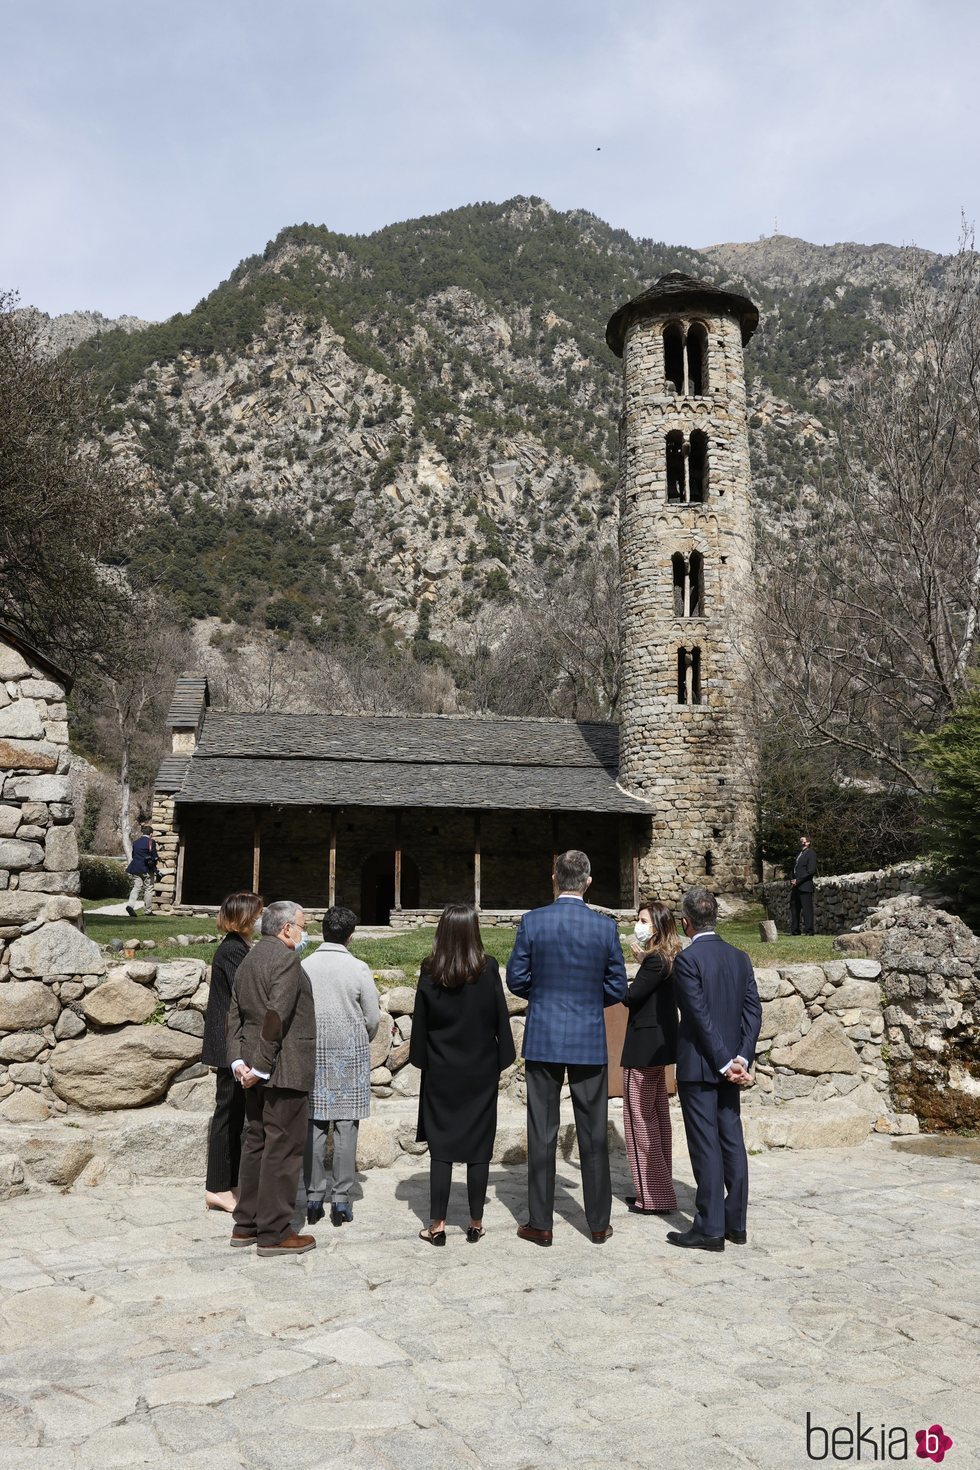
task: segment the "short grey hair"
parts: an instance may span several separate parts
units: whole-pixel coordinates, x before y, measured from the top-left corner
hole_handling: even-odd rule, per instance
[[[688,921],[696,932],[712,929],[717,921],[718,905],[715,895],[703,887],[696,887],[689,890],[684,894],[681,905],[682,914]]]
[[[584,852],[577,850],[569,850],[559,855],[555,861],[555,877],[560,891],[583,892],[591,875],[591,867],[589,858]]]
[[[288,924],[295,922],[297,914],[301,911],[301,906],[292,901],[283,900],[271,903],[263,911],[261,921],[261,935],[267,937],[277,937]]]

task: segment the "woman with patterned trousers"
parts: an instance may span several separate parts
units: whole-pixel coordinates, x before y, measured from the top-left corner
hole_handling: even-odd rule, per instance
[[[370,1114],[370,1044],[378,1030],[380,1019],[379,995],[369,967],[351,953],[348,947],[356,926],[356,915],[348,908],[337,906],[327,909],[323,921],[323,944],[302,964],[312,987],[316,1020],[315,1081],[311,1092],[309,1132],[293,1229],[299,1229],[305,1211],[305,1223],[314,1224],[324,1217],[329,1188],[331,1223],[338,1227],[353,1220],[351,1197],[354,1184],[359,1121]],[[333,1130],[332,1172],[327,1170],[326,1155],[331,1126]]]
[[[676,1212],[677,1204],[672,1178],[672,1134],[664,1068],[676,1061],[678,1018],[671,978],[674,957],[681,947],[673,914],[664,904],[652,901],[639,907],[633,952],[641,962],[626,999],[629,1014],[621,1064],[624,1070],[624,1125],[628,1157],[636,1194],[625,1201],[633,1213],[660,1215]]]

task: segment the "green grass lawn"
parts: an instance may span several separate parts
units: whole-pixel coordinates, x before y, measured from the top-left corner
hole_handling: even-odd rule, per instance
[[[170,935],[215,935],[214,920],[180,916],[152,916],[148,919],[91,914],[91,904],[87,902],[86,932],[100,944],[108,944],[112,939],[151,938],[156,942],[156,954],[162,958],[195,957],[210,961],[215,945],[202,943],[179,947],[166,944]],[[765,916],[761,908],[750,911],[738,921],[718,926],[723,938],[747,951],[757,966],[824,960],[832,956],[832,935],[819,935],[812,938],[782,936],[774,946],[760,943],[757,924]],[[426,927],[379,938],[354,938],[352,950],[375,970],[401,968],[414,980],[420,961],[431,951],[435,930]],[[487,927],[483,932],[484,948],[504,965],[513,945],[514,931]],[[630,928],[621,929],[628,957]],[[311,939],[319,940],[319,925],[311,924]]]

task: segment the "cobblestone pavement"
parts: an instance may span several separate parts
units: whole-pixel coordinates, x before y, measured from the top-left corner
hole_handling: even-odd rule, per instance
[[[425,1159],[365,1175],[353,1227],[318,1226],[319,1249],[298,1260],[265,1259],[227,1248],[228,1218],[204,1212],[201,1186],[187,1181],[32,1194],[0,1206],[0,1442],[5,1470],[33,1467],[326,1467],[450,1470],[454,1467],[623,1467],[808,1466],[804,1426],[862,1428],[907,1429],[914,1462],[916,1430],[939,1422],[954,1441],[946,1463],[954,1470],[980,1460],[980,1414],[976,1394],[980,1308],[977,1218],[979,1171],[968,1156],[928,1156],[877,1139],[855,1150],[766,1154],[753,1159],[749,1245],[715,1257],[667,1247],[663,1220],[630,1216],[617,1198],[612,1240],[596,1248],[584,1233],[577,1169],[560,1164],[556,1245],[548,1252],[516,1240],[514,1218],[523,1218],[524,1169],[493,1168],[484,1242],[466,1245],[463,1191],[454,1192],[448,1247],[437,1251],[414,1238],[428,1201]],[[690,1209],[689,1176],[682,1171],[679,1200]],[[620,1164],[614,1181],[621,1197],[627,1184]]]

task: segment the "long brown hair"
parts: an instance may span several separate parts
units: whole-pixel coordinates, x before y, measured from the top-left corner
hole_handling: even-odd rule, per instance
[[[436,985],[453,990],[475,981],[483,969],[486,959],[481,937],[477,912],[470,903],[448,904],[439,919],[433,949],[422,963]]]
[[[242,891],[229,894],[222,904],[218,914],[216,926],[220,932],[237,934],[248,944],[265,906],[263,897],[251,891]]]
[[[652,921],[653,933],[651,938],[644,947],[644,954],[660,954],[668,974],[672,970],[675,955],[681,950],[681,944],[673,911],[667,905],[655,900],[641,902],[638,909],[638,917],[644,910],[649,913]]]

